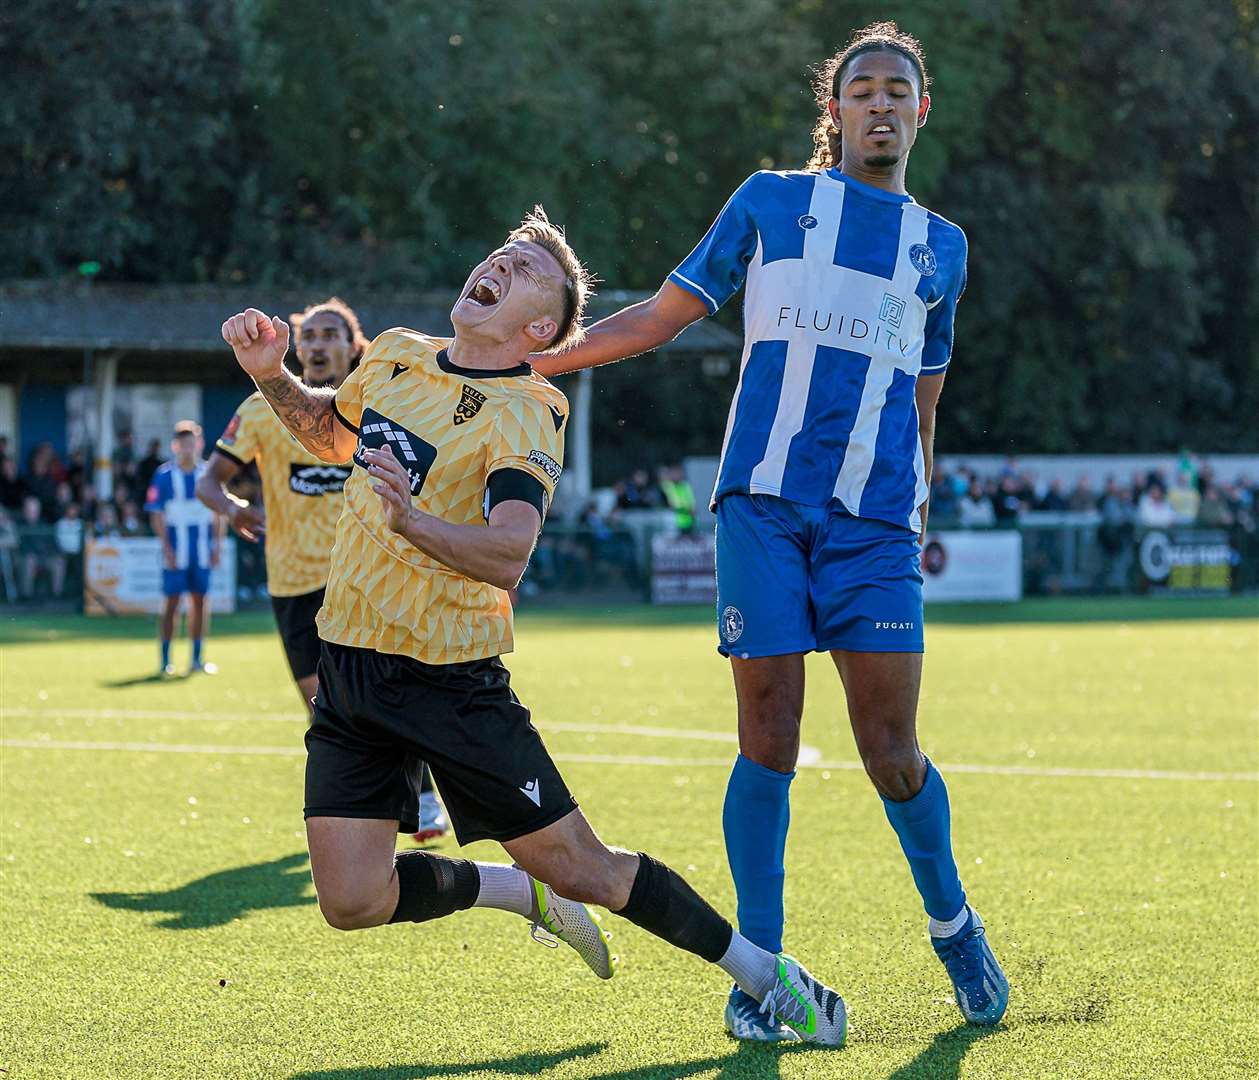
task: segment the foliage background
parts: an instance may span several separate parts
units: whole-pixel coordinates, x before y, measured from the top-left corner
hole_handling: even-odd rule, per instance
[[[0,11],[0,278],[71,278],[84,261],[99,261],[102,281],[325,284],[342,291],[447,287],[536,200],[544,203],[609,287],[653,289],[700,236],[731,190],[756,167],[795,168],[807,155],[814,112],[807,70],[869,19],[893,15],[925,43],[936,103],[910,164],[910,187],[919,200],[965,227],[971,242],[970,276],[938,439],[952,451],[1095,451],[1259,449],[1259,4],[1254,0],[967,0],[880,5],[816,0],[532,0],[435,3],[411,0],[27,0]],[[693,366],[655,365],[656,395],[634,394],[632,364],[604,382],[615,419],[633,428],[664,397],[682,403],[670,414],[686,426],[687,402],[708,386]]]

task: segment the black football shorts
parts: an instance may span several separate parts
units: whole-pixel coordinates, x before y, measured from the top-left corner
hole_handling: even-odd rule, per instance
[[[313,720],[305,736],[307,756],[304,815],[398,820],[401,833],[418,829],[418,785],[422,764],[428,765],[461,845],[484,839],[508,841],[544,828],[570,813],[577,806],[524,707],[511,689],[509,673],[498,657],[445,665],[429,665],[413,658],[323,642]]]
[[[323,603],[325,590],[321,588],[313,592],[287,597],[271,596],[271,604],[289,666],[295,680],[299,680],[316,674],[320,651],[320,645],[316,625],[316,616]]]

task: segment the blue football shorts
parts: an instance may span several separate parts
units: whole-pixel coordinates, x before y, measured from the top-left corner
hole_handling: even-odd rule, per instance
[[[918,537],[909,528],[849,514],[837,501],[818,508],[763,494],[731,494],[722,498],[717,509],[716,546],[718,649],[723,655],[750,658],[838,649],[860,652],[923,652],[922,580]]]
[[[192,565],[185,568],[172,570],[164,567],[162,573],[162,590],[164,597],[176,596],[186,593],[203,595],[209,592],[210,567]]]

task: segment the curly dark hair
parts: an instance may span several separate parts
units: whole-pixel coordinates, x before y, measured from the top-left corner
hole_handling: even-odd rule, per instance
[[[880,51],[896,52],[906,57],[914,64],[919,76],[919,94],[925,92],[930,84],[921,43],[911,35],[903,31],[891,20],[871,24],[856,32],[843,48],[816,68],[814,74],[813,89],[820,112],[813,131],[814,151],[805,168],[819,171],[834,167],[841,159],[842,134],[832,119],[828,107],[830,99],[838,96],[844,70],[850,61],[864,53]]]
[[[326,300],[309,306],[302,312],[290,314],[289,322],[300,336],[301,325],[309,318],[320,313],[331,313],[340,318],[346,326],[348,336],[353,347],[352,364],[357,364],[370,342],[363,332],[358,317],[351,307],[338,297],[332,296]]]

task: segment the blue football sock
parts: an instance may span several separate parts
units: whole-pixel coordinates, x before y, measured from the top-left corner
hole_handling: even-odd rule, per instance
[[[965,896],[951,848],[950,813],[946,785],[931,762],[925,758],[926,776],[921,790],[911,799],[899,802],[883,799],[886,816],[897,834],[928,915],[942,921],[953,919],[965,906]]]
[[[164,637],[161,641],[161,666],[164,668],[170,665],[171,640]]]
[[[192,638],[192,662],[193,666],[199,666],[202,662],[202,639],[198,638]]]
[[[796,773],[780,773],[758,764],[739,754],[729,779],[723,812],[723,827],[728,860],[738,899],[737,911],[740,933],[756,945],[773,953],[781,952],[784,923],[784,854],[789,821],[789,787]]]

